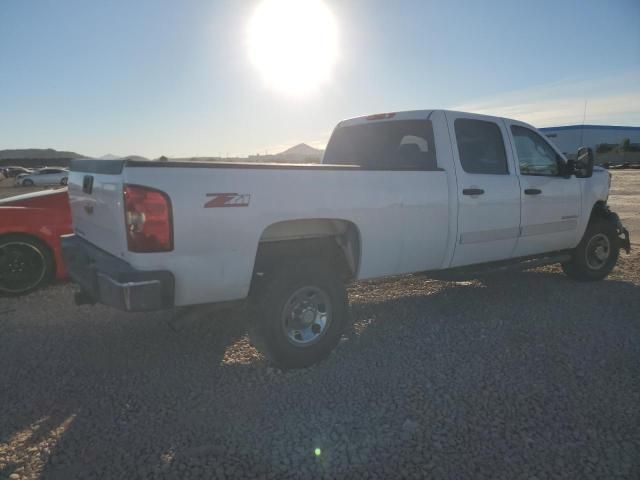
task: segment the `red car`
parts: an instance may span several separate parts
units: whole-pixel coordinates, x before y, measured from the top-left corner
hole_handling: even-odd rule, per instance
[[[60,236],[72,233],[72,225],[67,188],[41,191],[0,199],[0,293],[11,294],[22,294],[32,291],[53,278],[63,279],[66,275],[60,248]]]

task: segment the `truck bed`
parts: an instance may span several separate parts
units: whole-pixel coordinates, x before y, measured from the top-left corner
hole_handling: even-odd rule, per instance
[[[173,273],[176,279],[175,304],[182,305],[241,299],[248,295],[257,249],[262,242],[331,234],[352,227],[358,235],[357,278],[361,279],[409,272],[442,268],[450,259],[456,225],[449,221],[456,218],[455,179],[447,171],[394,171],[370,170],[348,165],[242,163],[220,162],[159,162],[128,160],[74,160],[71,165],[69,190],[76,234],[100,248],[113,254],[139,270],[167,269]],[[148,186],[166,193],[172,199],[174,248],[171,252],[153,253],[134,253],[127,249],[122,194],[124,184]],[[93,193],[82,192],[85,177],[93,177]],[[241,200],[224,203],[229,194]]]

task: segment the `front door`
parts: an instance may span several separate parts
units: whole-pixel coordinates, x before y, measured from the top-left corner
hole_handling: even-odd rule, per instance
[[[523,256],[573,248],[577,242],[577,229],[579,221],[581,197],[579,180],[572,176],[567,177],[563,175],[563,160],[560,154],[539,134],[527,126],[518,122],[507,121],[520,176],[520,181],[522,192],[521,231],[514,256]]]
[[[455,250],[451,265],[453,267],[506,259],[512,256],[517,240],[520,224],[520,187],[511,150],[505,147],[505,142],[508,137],[503,119],[452,112],[446,112],[447,119],[455,161],[458,196],[458,231]]]

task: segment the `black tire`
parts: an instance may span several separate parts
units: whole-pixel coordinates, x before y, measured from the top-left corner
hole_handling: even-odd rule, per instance
[[[348,303],[346,289],[338,270],[320,261],[301,260],[285,262],[264,275],[253,288],[251,298],[251,318],[249,328],[249,334],[253,345],[265,355],[269,361],[278,367],[288,369],[308,367],[326,358],[338,343],[349,318]],[[310,321],[308,313],[315,318]],[[324,324],[321,317],[326,314]]]
[[[26,179],[21,182],[21,185],[26,187],[33,186],[34,186],[34,184],[33,180],[29,179]]]
[[[616,265],[619,255],[619,241],[616,228],[611,222],[601,218],[596,218],[591,220],[580,243],[573,251],[571,261],[561,265],[564,273],[575,280],[584,281],[595,281],[605,279]],[[599,254],[596,250],[601,247]]]
[[[48,247],[39,240],[28,235],[18,234],[0,235],[0,292],[9,295],[20,295],[28,293],[42,286],[50,281],[55,269],[54,259]]]
[[[68,179],[69,178],[66,177],[62,178],[60,183],[62,186],[66,186],[68,183]]]

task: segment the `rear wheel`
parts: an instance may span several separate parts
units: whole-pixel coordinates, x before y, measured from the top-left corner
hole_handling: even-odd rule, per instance
[[[605,219],[597,218],[590,222],[580,243],[574,250],[571,261],[562,265],[563,271],[570,277],[582,281],[592,281],[604,279],[616,265],[619,254],[619,241],[615,226]]]
[[[265,275],[252,293],[252,317],[249,331],[252,343],[274,364],[282,368],[303,368],[318,362],[328,356],[337,344],[348,321],[348,302],[344,283],[338,272],[331,269],[331,265],[327,265],[317,261],[284,262]]]
[[[0,292],[12,295],[24,294],[34,290],[50,280],[54,270],[54,262],[51,254],[47,247],[38,240],[26,235],[13,234],[0,237]]]

